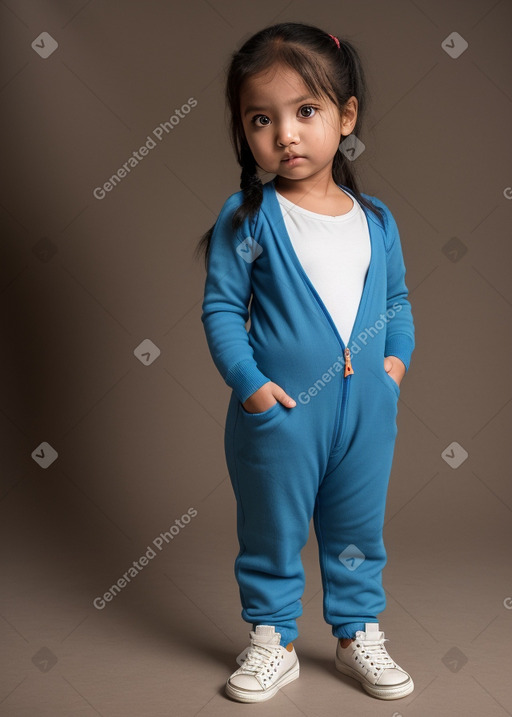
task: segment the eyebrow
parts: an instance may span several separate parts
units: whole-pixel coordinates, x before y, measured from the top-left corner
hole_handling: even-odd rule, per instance
[[[284,103],[287,105],[292,105],[297,104],[306,100],[311,100],[316,101],[314,97],[307,95],[303,95],[305,96],[298,97],[289,101],[290,102]],[[247,107],[244,113],[244,116],[252,112],[260,111],[264,111],[268,108],[251,105]]]

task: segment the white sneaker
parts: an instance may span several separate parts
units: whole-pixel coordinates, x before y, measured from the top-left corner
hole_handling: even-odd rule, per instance
[[[382,699],[394,699],[401,698],[411,693],[415,687],[410,675],[392,660],[384,646],[384,632],[379,631],[378,623],[365,623],[365,631],[357,631],[351,643],[346,648],[342,648],[338,639],[335,661],[336,669],[345,674],[358,680],[366,691],[373,696]]]
[[[275,632],[274,626],[258,625],[255,631],[250,631],[251,645],[240,654],[236,660],[242,666],[232,674],[227,681],[225,690],[227,695],[238,701],[248,703],[264,701],[274,696],[280,688],[291,682],[299,677],[299,662],[293,644],[290,650],[280,645],[281,634]]]

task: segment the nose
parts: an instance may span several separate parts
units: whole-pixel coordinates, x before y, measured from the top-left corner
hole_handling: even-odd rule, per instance
[[[282,122],[277,126],[276,135],[278,146],[285,147],[292,143],[298,144],[300,141],[298,129],[293,122],[288,121],[286,122]]]

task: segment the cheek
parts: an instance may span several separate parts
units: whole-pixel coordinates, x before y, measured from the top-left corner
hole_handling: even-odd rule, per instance
[[[249,145],[254,153],[257,153],[261,155],[265,155],[269,154],[270,150],[270,141],[267,137],[266,139],[263,134],[260,134],[255,137],[253,137],[249,143]]]

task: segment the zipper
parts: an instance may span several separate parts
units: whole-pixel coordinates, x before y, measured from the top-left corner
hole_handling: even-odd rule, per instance
[[[350,375],[354,374],[354,371],[352,367],[351,360],[350,349],[347,347],[344,352],[345,359],[345,363],[344,378],[346,378]]]
[[[354,371],[351,360],[351,354],[349,346],[345,346],[330,313],[300,263],[298,261],[300,271],[307,285],[314,297],[326,316],[343,350],[344,360],[345,365],[344,369],[342,389],[342,400],[340,410],[337,414],[335,425],[333,432],[334,444],[339,444],[341,440],[347,407],[347,403],[351,380]],[[349,339],[348,344],[350,344],[360,318],[363,314],[369,293],[371,258],[370,259],[370,266],[366,277],[362,295],[356,316]]]
[[[348,402],[348,397],[350,392],[351,378],[354,372],[350,362],[350,351],[347,347],[348,357],[346,353],[345,370],[342,389],[343,393],[341,407],[338,416],[336,428],[334,435],[337,444],[340,444],[344,428]],[[340,429],[341,425],[341,435],[337,436]]]
[[[344,350],[345,365],[344,372],[342,390],[342,400],[340,410],[337,415],[335,427],[333,434],[336,443],[338,443],[338,434],[341,426],[342,431],[345,424],[345,420],[348,398],[350,390],[351,377],[354,373],[351,361],[350,349],[347,346]]]
[[[342,348],[344,357],[344,370],[342,388],[342,400],[340,410],[337,414],[333,434],[334,443],[339,443],[338,436],[342,420],[344,424],[348,395],[350,384],[350,377],[354,374],[354,370],[352,366],[350,348],[345,345],[329,312],[320,296],[297,258],[298,269],[306,284],[313,296],[325,315],[330,325]],[[350,344],[359,318],[364,310],[366,301],[369,291],[370,268],[366,278],[360,303],[349,339]],[[294,262],[296,255],[290,240],[292,255]]]
[[[274,202],[277,207],[277,214],[282,227],[282,232],[288,244],[288,251],[296,267],[311,293],[321,308],[341,346],[344,354],[345,364],[342,388],[342,399],[341,408],[338,414],[333,436],[337,438],[342,418],[344,423],[348,395],[350,387],[350,378],[354,373],[349,346],[345,347],[344,343],[332,318],[323,301],[305,271],[296,253],[286,227],[275,192],[274,186]],[[359,305],[348,342],[350,344],[359,320],[365,310],[370,288],[370,280],[373,274],[374,260],[374,245],[369,216],[369,212],[365,207],[361,207],[367,220],[370,242],[370,262]],[[345,186],[341,185],[344,191],[352,196],[353,200],[356,201],[355,195]],[[272,185],[276,180],[271,180]]]

